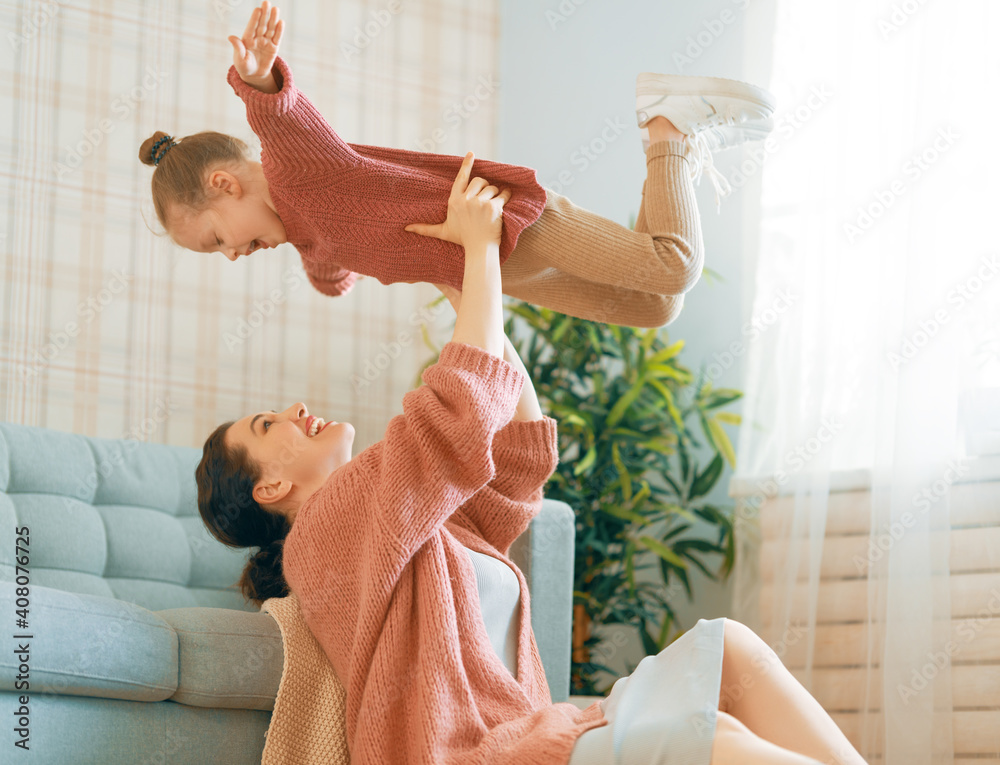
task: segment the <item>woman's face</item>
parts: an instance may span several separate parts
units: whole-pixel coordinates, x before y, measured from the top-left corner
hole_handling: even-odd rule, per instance
[[[221,252],[231,261],[260,249],[270,248],[287,241],[284,225],[259,187],[261,182],[255,182],[245,172],[243,178],[224,170],[218,170],[211,173],[208,180],[211,202],[203,210],[197,211],[175,205],[169,212],[169,233],[175,242],[186,249],[204,253]]]
[[[321,418],[310,415],[304,403],[297,403],[282,412],[262,412],[239,419],[226,431],[225,442],[228,447],[242,446],[260,467],[261,476],[254,489],[254,497],[262,506],[273,505],[277,509],[295,508],[320,488],[335,470],[350,461],[355,430],[350,423],[326,422]]]

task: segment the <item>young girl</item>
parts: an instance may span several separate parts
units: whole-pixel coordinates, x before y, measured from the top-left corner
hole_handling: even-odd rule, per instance
[[[772,765],[863,765],[863,760],[828,715],[760,638],[744,625],[725,618],[702,620],[658,655],[646,657],[629,677],[618,680],[608,698],[581,711],[569,703],[553,704],[532,631],[526,580],[507,553],[541,507],[542,489],[558,461],[556,421],[543,415],[526,370],[504,334],[500,286],[501,215],[508,199],[471,174],[470,156],[454,181],[447,221],[464,253],[462,293],[449,290],[458,312],[452,339],[424,375],[424,384],[403,396],[403,413],[390,421],[384,439],[352,458],[353,429],[348,423],[325,422],[298,402],[282,412],[261,412],[221,426],[207,439],[197,472],[199,511],[211,534],[233,547],[258,547],[240,580],[244,593],[257,603],[295,593],[304,619],[346,690],[346,734],[352,765]]]
[[[235,55],[228,81],[246,104],[248,121],[262,143],[261,163],[249,161],[246,146],[237,139],[216,133],[200,133],[177,141],[161,131],[143,143],[138,156],[144,163],[156,166],[151,184],[154,204],[161,226],[184,248],[202,252],[222,251],[230,260],[288,241],[299,250],[311,284],[327,295],[344,295],[361,273],[385,283],[422,281],[459,288],[462,275],[462,251],[445,220],[449,187],[462,158],[345,143],[294,84],[290,68],[277,54],[284,23],[266,1],[253,12],[242,39],[230,36]],[[685,294],[699,279],[703,264],[702,236],[692,183],[706,169],[717,184],[721,176],[711,164],[711,151],[767,136],[774,102],[765,91],[744,83],[724,79],[643,74],[637,84],[637,118],[648,138],[647,178],[634,232],[600,217],[539,186],[533,169],[478,160],[475,173],[512,192],[505,211],[500,253],[505,294],[577,317],[637,327],[660,327],[677,317]]]

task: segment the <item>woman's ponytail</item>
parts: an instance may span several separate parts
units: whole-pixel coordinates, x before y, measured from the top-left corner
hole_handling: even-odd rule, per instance
[[[239,582],[240,588],[247,598],[259,604],[272,597],[284,597],[290,593],[282,572],[282,556],[285,537],[271,541],[263,546],[250,559]]]

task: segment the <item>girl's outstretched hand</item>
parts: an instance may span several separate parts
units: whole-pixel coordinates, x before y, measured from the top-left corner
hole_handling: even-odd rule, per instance
[[[241,78],[251,86],[268,93],[275,93],[278,89],[271,71],[276,57],[284,26],[283,20],[279,20],[279,8],[270,6],[268,1],[264,0],[259,8],[254,8],[242,39],[233,35],[227,37],[234,49],[234,65]]]
[[[470,152],[465,156],[450,192],[446,221],[438,224],[415,223],[405,227],[405,231],[441,239],[468,247],[475,243],[499,243],[502,231],[502,208],[512,195],[509,189],[500,190],[480,177],[470,179],[475,154]]]

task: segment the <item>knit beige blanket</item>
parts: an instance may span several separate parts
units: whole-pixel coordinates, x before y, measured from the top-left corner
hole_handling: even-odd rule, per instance
[[[294,593],[286,597],[268,599],[262,604],[261,611],[268,613],[277,621],[282,636],[284,656],[282,674],[261,760],[262,765],[349,765],[350,761],[346,738],[345,691],[326,656],[304,621],[297,597]]]

